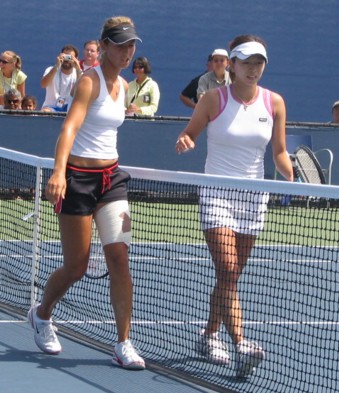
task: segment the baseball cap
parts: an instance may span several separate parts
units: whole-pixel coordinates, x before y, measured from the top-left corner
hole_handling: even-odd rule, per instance
[[[242,60],[245,60],[251,56],[256,55],[260,55],[264,57],[266,61],[266,63],[268,63],[268,59],[267,54],[265,47],[261,43],[253,41],[249,42],[247,42],[239,45],[234,48],[231,52],[230,56],[231,60],[232,58],[236,57]]]
[[[229,56],[228,57],[228,52],[224,49],[215,49],[211,55],[212,59],[215,55],[223,56],[228,58]]]
[[[117,26],[116,26],[103,32],[101,39],[104,40],[104,39],[108,39],[115,44],[120,45],[121,45],[133,40],[139,40],[141,43],[142,41],[137,34],[135,30],[134,26],[133,26],[129,24],[122,24]]]
[[[337,101],[335,102],[334,103],[332,107],[332,110],[338,106],[339,106],[339,101]]]

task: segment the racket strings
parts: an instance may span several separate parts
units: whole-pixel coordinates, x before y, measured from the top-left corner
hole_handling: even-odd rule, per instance
[[[316,158],[311,151],[302,146],[295,152],[294,157],[295,161],[294,170],[297,178],[301,179],[303,182],[315,184],[321,184],[325,183],[320,174],[321,170],[320,166]]]

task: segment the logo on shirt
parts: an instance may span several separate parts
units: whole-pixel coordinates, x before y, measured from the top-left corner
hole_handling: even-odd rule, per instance
[[[269,120],[266,118],[259,118],[259,122],[266,122]]]

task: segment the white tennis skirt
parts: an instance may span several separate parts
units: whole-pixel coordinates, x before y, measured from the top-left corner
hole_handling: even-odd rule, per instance
[[[199,208],[202,230],[206,230],[214,228],[229,228],[235,232],[250,235],[259,235],[264,226],[265,215],[269,198],[269,193],[249,191],[245,190],[215,189],[201,187],[199,191]]]

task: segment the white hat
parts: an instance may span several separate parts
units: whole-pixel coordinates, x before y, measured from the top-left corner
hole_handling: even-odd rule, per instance
[[[266,61],[266,63],[268,63],[268,59],[267,54],[265,47],[261,43],[253,41],[249,42],[247,42],[239,45],[234,48],[231,52],[230,57],[231,59],[235,57],[240,58],[238,59],[244,60],[253,55],[260,55],[264,57]]]
[[[212,58],[216,55],[223,56],[227,58],[229,57],[228,54],[228,52],[224,49],[215,49],[212,54],[212,56],[211,54]]]
[[[332,110],[338,106],[339,106],[339,101],[337,101],[335,102],[334,103],[332,107]]]

